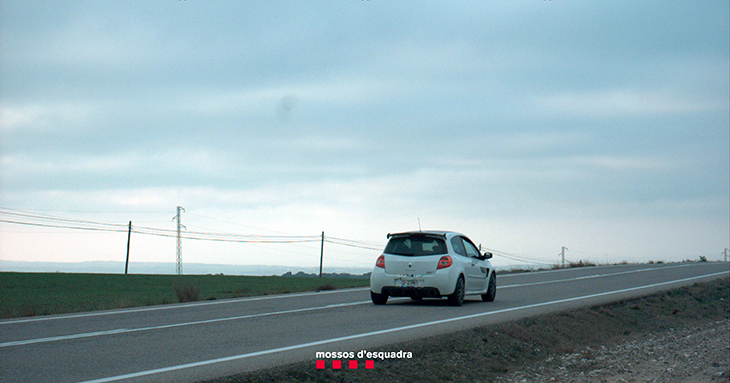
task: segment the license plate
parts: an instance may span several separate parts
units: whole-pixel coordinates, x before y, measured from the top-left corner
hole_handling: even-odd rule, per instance
[[[422,283],[423,283],[423,279],[401,279],[400,282],[400,287],[421,287]]]

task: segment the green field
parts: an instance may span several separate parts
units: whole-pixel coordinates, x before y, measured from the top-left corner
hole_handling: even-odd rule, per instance
[[[238,297],[369,286],[369,279],[289,277],[271,276],[173,275],[75,274],[71,273],[26,273],[0,272],[0,318],[7,318],[89,311],[175,303],[185,301],[224,299]]]

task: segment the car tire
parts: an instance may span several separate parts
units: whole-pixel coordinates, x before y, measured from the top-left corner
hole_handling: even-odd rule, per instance
[[[448,296],[448,301],[449,305],[454,306],[461,306],[464,301],[465,291],[465,287],[464,280],[463,276],[459,276],[456,285],[454,292]]]
[[[486,293],[481,295],[483,301],[488,302],[492,302],[495,300],[496,296],[496,291],[497,287],[496,280],[496,273],[492,271],[492,275],[488,284],[487,292]]]
[[[371,291],[371,296],[372,302],[376,305],[384,305],[386,304],[388,299],[388,295],[386,294],[378,294],[374,292]]]

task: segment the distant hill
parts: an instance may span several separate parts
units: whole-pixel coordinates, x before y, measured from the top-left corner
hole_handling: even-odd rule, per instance
[[[368,272],[363,274],[338,273],[323,273],[321,277],[332,278],[341,278],[364,279],[370,279],[370,274],[372,273]],[[319,274],[307,273],[300,271],[294,274],[290,271],[281,275],[284,277],[300,277],[315,278],[319,277]]]

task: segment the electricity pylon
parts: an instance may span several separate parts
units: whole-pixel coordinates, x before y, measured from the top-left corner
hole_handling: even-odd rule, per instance
[[[181,224],[181,212],[184,212],[185,210],[183,207],[179,206],[177,208],[177,216],[173,217],[173,221],[177,221],[177,252],[176,275],[182,275],[182,256],[181,235],[181,229],[185,228],[185,226]]]

